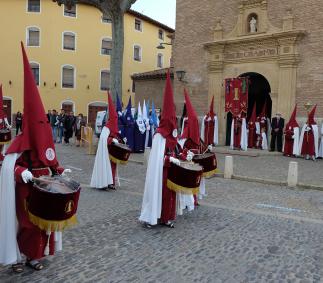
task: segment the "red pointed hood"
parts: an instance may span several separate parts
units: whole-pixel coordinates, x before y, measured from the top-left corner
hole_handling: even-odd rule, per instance
[[[161,114],[161,118],[159,126],[156,132],[161,134],[164,138],[167,138],[167,142],[169,147],[175,146],[177,142],[177,133],[174,136],[173,133],[175,134],[174,130],[178,131],[177,130],[176,116],[174,100],[173,92],[171,82],[170,73],[168,69],[166,80],[165,90],[164,91],[163,106]]]
[[[3,120],[6,116],[4,112],[3,105],[3,96],[2,89],[2,85],[0,85],[0,119],[1,119]]]
[[[291,116],[289,122],[286,124],[286,128],[292,127],[291,128],[299,127],[299,125],[296,119],[297,109],[297,104],[296,104]]]
[[[21,45],[23,58],[24,76],[24,99],[23,122],[22,133],[15,138],[6,153],[21,153],[25,151],[30,151],[33,160],[39,160],[43,166],[53,166],[58,164],[56,157],[55,147],[53,142],[52,131],[46,115],[36,83],[24,48],[23,43]]]
[[[317,124],[314,119],[315,114],[317,106],[316,104],[313,109],[311,111],[310,113],[309,111],[307,123],[309,125],[313,125]]]
[[[186,90],[187,89],[184,89],[185,103],[186,103],[187,115],[188,120],[183,132],[181,139],[182,138],[190,139],[197,145],[199,145],[200,141],[199,130],[199,124],[197,116],[195,111],[192,105],[188,94]]]
[[[214,97],[213,95],[211,102],[209,112],[207,114],[207,118],[211,117],[209,118],[214,119],[215,115],[214,108]]]
[[[255,123],[257,118],[256,113],[256,103],[254,103],[252,114],[249,120],[249,124],[250,122]]]
[[[110,132],[110,135],[115,136],[116,136],[119,134],[118,123],[118,115],[112,99],[110,94],[108,91],[108,112],[109,118],[106,122],[106,127],[109,128]]]

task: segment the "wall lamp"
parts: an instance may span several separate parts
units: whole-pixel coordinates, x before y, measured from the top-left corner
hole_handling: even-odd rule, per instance
[[[170,43],[165,43],[163,42],[161,43],[155,48],[160,49],[165,49],[164,45],[173,45]]]

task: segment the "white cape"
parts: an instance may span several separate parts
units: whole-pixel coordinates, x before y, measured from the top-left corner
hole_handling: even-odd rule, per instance
[[[94,165],[91,180],[90,186],[92,187],[101,189],[106,187],[111,184],[113,184],[113,179],[111,165],[109,157],[108,144],[108,139],[110,132],[110,131],[107,127],[103,127],[100,137],[97,151]]]
[[[300,137],[299,136],[300,134],[299,127],[294,127],[293,130],[294,130],[293,141],[293,153],[295,156],[299,156],[300,155],[299,140]]]
[[[255,123],[256,129],[256,134],[259,135],[261,134],[262,139],[262,143],[261,146],[262,150],[268,150],[268,145],[267,134],[264,132],[261,133],[260,123],[258,122]]]
[[[214,128],[213,143],[216,145],[218,145],[218,119],[216,115],[214,118]],[[204,121],[205,123],[206,116],[204,116],[203,120],[202,118],[201,128],[201,132],[200,136],[203,141],[205,140],[205,126]]]
[[[241,150],[246,151],[247,151],[248,145],[248,136],[247,132],[246,119],[244,118],[242,118],[241,134],[241,138],[240,142]],[[234,118],[232,121],[231,127],[231,131],[230,148],[233,149],[234,147]]]
[[[187,207],[188,211],[193,211],[195,206],[194,203],[194,198],[193,194],[189,194],[177,193],[176,196],[176,200],[177,208],[176,206],[177,214],[178,215],[183,215],[183,212]]]
[[[147,168],[145,184],[141,213],[139,219],[140,221],[148,223],[152,225],[156,225],[161,215],[162,197],[163,175],[164,156],[166,141],[167,140],[158,133],[154,136],[153,140]]]
[[[323,158],[323,125],[322,123],[321,130],[321,138],[319,150],[318,156],[322,158]]]
[[[319,143],[318,126],[316,124],[312,124],[314,125],[311,125],[313,130],[314,137],[315,155],[316,159],[318,156],[318,149]],[[301,155],[302,146],[304,138],[305,133],[305,129],[307,126],[307,124],[304,124],[304,127],[303,125],[300,137],[299,148],[300,153]]]

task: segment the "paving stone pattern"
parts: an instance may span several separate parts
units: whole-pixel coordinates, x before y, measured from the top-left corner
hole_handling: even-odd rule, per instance
[[[323,193],[319,191],[305,190],[293,190],[283,187],[216,178],[207,180],[208,196],[197,210],[177,218],[175,230],[159,226],[149,230],[144,228],[137,221],[140,211],[145,175],[145,166],[135,163],[130,163],[125,167],[120,167],[121,187],[116,191],[99,191],[85,186],[81,193],[78,216],[79,225],[64,232],[63,251],[43,260],[47,268],[36,273],[28,268],[20,275],[13,275],[9,268],[0,267],[0,282],[230,282],[323,282],[323,244],[322,240],[323,226]],[[74,166],[72,177],[84,184],[89,184],[94,157],[85,154],[83,149],[68,146],[57,146],[58,154],[64,167]],[[242,162],[247,163],[248,158],[244,157]]]

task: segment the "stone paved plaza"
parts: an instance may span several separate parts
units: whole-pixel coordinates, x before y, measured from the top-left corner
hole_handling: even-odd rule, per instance
[[[71,176],[84,184],[79,205],[79,225],[64,232],[63,251],[43,261],[47,269],[35,273],[27,267],[22,275],[13,275],[9,268],[0,267],[0,282],[323,282],[323,192],[318,190],[305,190],[233,180],[225,180],[218,177],[207,180],[208,196],[194,212],[178,217],[175,229],[160,227],[145,229],[137,221],[140,211],[145,175],[145,165],[132,162],[119,170],[121,186],[117,191],[100,191],[88,188],[94,157],[85,153],[85,149],[59,145],[57,149],[62,165],[73,170]],[[281,180],[286,180],[289,159],[274,155],[256,157],[234,156],[235,174]],[[314,162],[299,160],[301,181],[319,185],[322,184],[323,161]],[[219,166],[223,171],[224,155],[218,154]],[[133,156],[139,161],[143,156]]]

